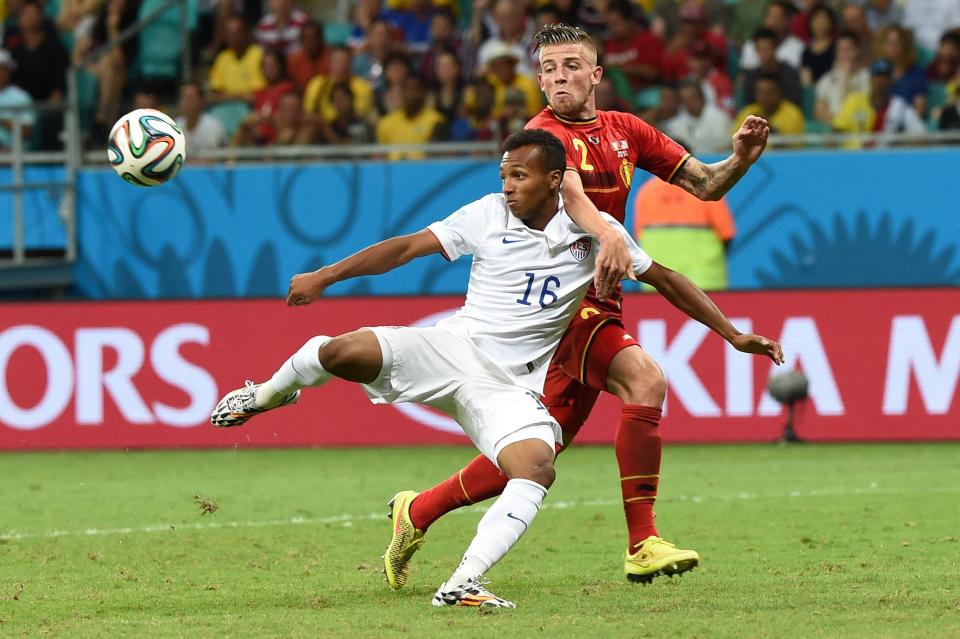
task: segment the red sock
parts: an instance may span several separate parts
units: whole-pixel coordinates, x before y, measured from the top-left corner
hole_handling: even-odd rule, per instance
[[[621,486],[629,538],[629,552],[634,552],[638,544],[651,535],[658,535],[654,522],[653,508],[657,493],[661,460],[662,442],[659,430],[662,409],[639,405],[625,405],[622,410],[620,424],[615,437],[615,450],[621,477]]]
[[[480,502],[500,495],[505,487],[508,479],[497,467],[484,456],[479,455],[465,467],[442,482],[420,493],[410,505],[410,515],[413,525],[420,530],[425,530],[440,517],[458,508]],[[569,406],[550,407],[550,413],[557,419],[565,433],[569,431],[575,434],[579,429],[592,406],[591,402],[585,412]],[[562,451],[562,446],[557,445],[557,452]]]
[[[425,530],[435,521],[445,514],[460,507],[480,502],[501,494],[509,479],[486,457],[479,455],[462,469],[447,479],[433,487],[420,493],[410,505],[410,515],[413,525],[420,530]]]

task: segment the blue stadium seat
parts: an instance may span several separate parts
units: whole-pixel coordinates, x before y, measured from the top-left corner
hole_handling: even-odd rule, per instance
[[[140,75],[145,79],[176,80],[180,73],[182,53],[182,38],[180,26],[180,6],[176,5],[167,10],[157,19],[140,32],[137,66]],[[163,5],[164,0],[143,0],[140,6],[138,16],[141,20],[153,13]],[[187,4],[188,18],[188,28],[192,31],[196,28],[199,9],[197,0],[185,0]]]
[[[324,35],[326,42],[332,45],[339,45],[346,44],[351,34],[353,26],[351,23],[327,22],[324,26]]]
[[[251,111],[250,105],[246,101],[237,100],[218,103],[208,107],[207,112],[214,116],[223,124],[226,134],[227,139],[229,139],[242,121]]]

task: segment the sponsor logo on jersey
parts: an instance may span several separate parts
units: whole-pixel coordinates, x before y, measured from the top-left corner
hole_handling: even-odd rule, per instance
[[[611,141],[610,144],[612,149],[616,152],[618,157],[624,158],[628,157],[629,153],[629,146],[627,140],[620,140],[618,141]]]
[[[571,254],[579,261],[584,261],[590,254],[592,246],[592,240],[588,237],[577,239],[572,245],[571,243],[570,250]]]
[[[624,184],[628,189],[630,188],[635,168],[634,164],[623,158],[620,168],[620,174]]]
[[[594,144],[599,144],[601,139],[597,136],[592,134],[587,136],[588,140],[589,141]]]

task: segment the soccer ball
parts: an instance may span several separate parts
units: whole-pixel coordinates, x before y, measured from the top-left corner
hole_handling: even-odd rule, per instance
[[[124,115],[114,125],[109,135],[107,148],[109,161],[116,172],[129,183],[140,186],[154,186],[165,183],[179,171],[186,157],[186,144],[182,131],[174,120],[162,112],[151,109],[138,109]]]

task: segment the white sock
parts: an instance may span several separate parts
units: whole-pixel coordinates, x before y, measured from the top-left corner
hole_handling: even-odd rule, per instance
[[[320,365],[318,352],[331,338],[327,336],[315,336],[309,340],[278,369],[271,379],[261,385],[257,390],[254,403],[263,408],[268,407],[279,402],[282,398],[301,388],[322,385],[333,376]]]
[[[462,585],[468,580],[482,576],[513,547],[533,521],[547,492],[546,488],[535,482],[523,479],[512,479],[507,484],[501,495],[494,503],[479,522],[476,535],[468,548],[460,565],[447,583],[454,585]]]

